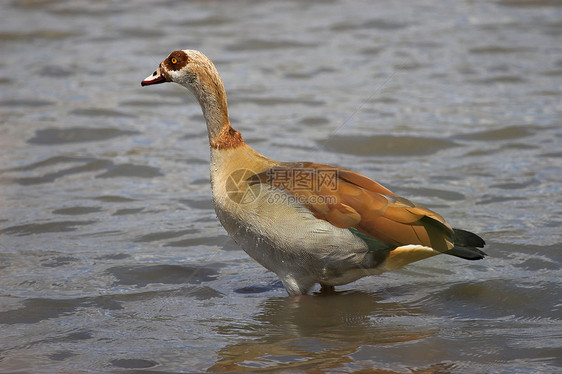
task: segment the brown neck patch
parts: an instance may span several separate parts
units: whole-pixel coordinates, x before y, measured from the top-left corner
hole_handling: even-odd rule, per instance
[[[222,130],[215,138],[210,140],[210,144],[212,148],[219,149],[227,149],[236,148],[245,144],[242,138],[241,133],[230,126],[228,123]]]

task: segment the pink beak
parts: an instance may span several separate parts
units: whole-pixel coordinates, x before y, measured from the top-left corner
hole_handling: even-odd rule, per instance
[[[160,67],[158,67],[156,71],[151,75],[146,78],[141,82],[141,86],[145,86],[167,82],[167,80],[163,74],[162,75],[162,71]]]

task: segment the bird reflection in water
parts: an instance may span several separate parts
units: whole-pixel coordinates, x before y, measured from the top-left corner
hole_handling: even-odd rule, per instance
[[[360,354],[365,346],[384,347],[427,339],[438,332],[440,328],[423,323],[426,312],[419,308],[400,303],[387,301],[382,297],[375,294],[357,291],[319,293],[315,297],[305,296],[293,298],[271,298],[265,301],[261,310],[249,324],[222,326],[216,331],[222,335],[237,337],[244,336],[248,339],[226,346],[218,352],[218,361],[207,371],[212,372],[250,372],[286,370],[306,370],[321,371],[329,369],[346,369],[362,370],[367,368],[356,366],[357,359],[351,356]],[[438,372],[448,372],[449,364],[439,365]],[[369,372],[393,373],[394,371],[382,370]],[[436,366],[432,365],[428,370],[435,372]],[[419,322],[414,325],[412,321]]]

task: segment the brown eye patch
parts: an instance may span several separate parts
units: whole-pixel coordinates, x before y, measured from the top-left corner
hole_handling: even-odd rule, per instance
[[[164,62],[164,64],[167,70],[171,70],[176,71],[182,69],[188,62],[188,57],[186,53],[180,50],[171,53],[168,57]]]

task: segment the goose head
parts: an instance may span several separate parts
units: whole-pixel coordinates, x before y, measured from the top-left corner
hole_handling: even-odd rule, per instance
[[[189,87],[189,82],[193,82],[197,75],[198,65],[201,65],[197,62],[200,61],[209,60],[203,55],[197,51],[185,50],[176,50],[169,55],[165,60],[160,63],[156,71],[141,82],[141,86],[145,86],[167,82],[175,82],[184,86]]]
[[[175,82],[189,89],[199,99],[202,94],[221,94],[224,89],[221,79],[214,65],[209,58],[200,52],[195,50],[175,50],[165,60],[161,62],[155,72],[146,78],[141,82],[141,86],[145,86],[169,82]]]
[[[229,124],[225,89],[219,74],[211,60],[202,53],[195,50],[175,50],[165,60],[161,62],[155,72],[146,78],[141,82],[141,86],[145,86],[158,84],[166,82],[175,82],[185,87],[194,95],[201,105],[209,130],[209,135],[214,137],[225,125]]]

